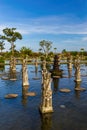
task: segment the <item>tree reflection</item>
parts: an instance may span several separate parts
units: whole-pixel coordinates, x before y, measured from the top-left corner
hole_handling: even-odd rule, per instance
[[[78,98],[79,100],[80,96],[80,90],[76,90],[77,89],[82,88],[80,87],[81,83],[82,82],[75,82],[75,91],[76,98]]]
[[[41,126],[41,130],[51,130],[52,126],[52,113],[44,113],[46,114],[42,114],[41,117],[42,125]]]
[[[35,66],[35,77],[37,77],[38,70],[38,66]]]
[[[22,88],[22,104],[25,105],[27,104],[27,96],[28,90],[28,86],[24,87],[23,85]]]
[[[72,69],[68,69],[68,75],[70,79],[72,76]]]
[[[13,72],[12,70],[9,70],[9,79],[11,79],[16,80],[17,78],[16,71]]]
[[[54,92],[58,91],[59,79],[60,78],[53,78],[53,84]]]
[[[80,92],[87,90],[85,89],[87,88],[81,87],[81,82],[76,82],[75,85],[75,89],[78,99],[80,96]]]

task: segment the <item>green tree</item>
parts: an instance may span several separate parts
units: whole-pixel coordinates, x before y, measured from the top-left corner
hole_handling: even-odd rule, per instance
[[[82,59],[83,57],[84,48],[81,48],[80,50],[82,54]]]
[[[57,49],[55,46],[54,51],[55,54],[57,50]]]
[[[53,42],[49,41],[42,40],[42,42],[41,40],[39,44],[40,46],[39,52],[40,51],[42,51],[45,55],[46,59],[48,56],[48,54],[50,50],[52,47],[52,43]]]
[[[10,43],[11,43],[12,55],[14,55],[14,43],[17,39],[21,40],[22,39],[22,35],[18,32],[16,32],[16,28],[7,28],[3,29],[3,31],[4,35],[0,35],[0,39],[5,40]]]
[[[25,58],[27,56],[28,54],[28,56],[32,54],[32,50],[31,49],[24,46],[20,49],[21,56]]]
[[[65,48],[64,50],[63,48],[62,53],[66,53],[67,52]]]
[[[5,44],[3,40],[1,41],[0,42],[0,50],[2,55],[2,50],[6,49],[4,47]]]

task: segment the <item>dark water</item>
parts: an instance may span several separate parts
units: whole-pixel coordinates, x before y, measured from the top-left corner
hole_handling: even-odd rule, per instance
[[[28,65],[29,78],[29,82],[30,86],[28,91],[35,92],[36,96],[31,97],[27,97],[27,98],[22,96],[23,92],[22,88],[21,71],[21,65],[17,65],[17,76],[18,80],[16,81],[4,80],[0,78],[0,130],[87,130],[87,91],[77,92],[74,89],[76,85],[74,81],[74,68],[72,71],[72,77],[68,72],[67,67],[66,65],[61,65],[61,67],[64,71],[64,75],[67,76],[69,75],[69,78],[66,78],[54,79],[52,83],[53,97],[53,107],[54,111],[53,113],[41,115],[39,112],[39,108],[41,100],[41,71],[36,74],[34,73],[35,67],[32,65]],[[86,77],[87,71],[87,67],[84,65],[81,66],[82,81],[80,85],[80,86],[86,88],[87,90],[87,75]],[[14,99],[5,99],[4,96],[10,93],[14,93],[18,94],[18,97]],[[69,93],[62,93],[58,90],[61,88],[67,88],[71,90],[71,92]],[[9,66],[5,66],[5,72],[8,72],[8,70]],[[34,77],[40,77],[40,79],[38,80],[33,80]],[[5,73],[4,72],[0,72],[0,74]],[[37,69],[40,70],[40,67]]]

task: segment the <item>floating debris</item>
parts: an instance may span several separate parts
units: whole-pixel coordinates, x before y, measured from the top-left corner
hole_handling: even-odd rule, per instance
[[[65,108],[67,106],[63,105],[60,105],[60,108]]]
[[[2,76],[1,79],[6,80],[8,80],[10,78],[6,76]]]
[[[18,79],[14,78],[10,78],[11,81],[16,81]]]
[[[58,91],[62,92],[66,92],[66,93],[71,91],[71,90],[66,88],[62,88]]]
[[[14,98],[18,97],[18,94],[9,94],[5,95],[5,98]]]
[[[31,79],[35,80],[39,80],[41,78],[37,77],[35,77]]]

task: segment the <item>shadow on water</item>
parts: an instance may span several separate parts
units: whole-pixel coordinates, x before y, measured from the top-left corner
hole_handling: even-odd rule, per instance
[[[5,65],[0,65],[0,72],[3,72],[5,69]]]
[[[37,77],[38,73],[38,66],[35,66],[35,77]]]
[[[75,89],[75,95],[77,99],[80,99],[80,95],[81,91],[78,90],[77,92]],[[75,82],[75,88],[80,88],[81,86],[81,82]]]
[[[28,90],[29,86],[24,87],[23,85],[22,87],[22,103],[24,106],[27,105],[28,100],[28,96],[26,95],[28,92]]]
[[[57,78],[53,78],[53,91],[56,92],[58,91],[59,81],[61,79]]]
[[[86,91],[86,88],[80,86],[82,85],[81,82],[75,82],[75,94],[78,99],[79,99],[82,92]]]
[[[44,113],[46,114],[41,114],[41,130],[51,130],[52,126],[52,113]]]
[[[70,79],[72,76],[72,69],[68,69],[68,75]]]

